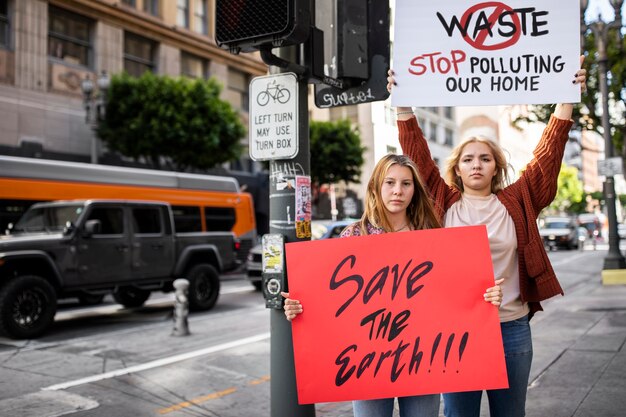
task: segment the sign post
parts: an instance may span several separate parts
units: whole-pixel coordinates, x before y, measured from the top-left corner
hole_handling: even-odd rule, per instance
[[[249,127],[250,143],[249,151],[252,160],[269,161],[270,167],[269,197],[270,201],[269,234],[263,237],[263,251],[264,263],[262,277],[262,289],[270,315],[271,334],[270,359],[271,384],[270,389],[271,417],[315,417],[315,408],[313,404],[299,405],[297,397],[291,323],[284,317],[282,291],[289,291],[288,282],[284,265],[284,243],[311,239],[311,203],[308,99],[307,94],[308,85],[306,79],[290,72],[280,72],[282,68],[270,67],[272,75],[253,79],[250,84],[250,123]],[[293,62],[299,61],[295,48],[280,48],[280,58]]]

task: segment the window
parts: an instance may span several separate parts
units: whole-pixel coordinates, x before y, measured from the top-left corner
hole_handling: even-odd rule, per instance
[[[132,7],[136,7],[136,0],[122,0],[122,3]]]
[[[159,9],[159,0],[144,0],[144,11],[154,16],[160,16]]]
[[[445,140],[444,144],[447,146],[452,147],[453,145],[453,140],[454,134],[452,130],[448,128],[445,128]]]
[[[453,119],[453,108],[451,107],[444,107],[444,117],[448,119]]]
[[[206,35],[208,34],[207,13],[207,0],[195,0],[194,19],[194,25],[193,27],[196,32]]]
[[[50,6],[49,16],[48,53],[50,57],[63,60],[65,62],[90,67],[91,63],[92,48],[91,41],[91,21],[79,15]]]
[[[235,210],[231,208],[205,207],[205,218],[207,231],[230,231],[235,223]]]
[[[134,230],[136,234],[161,234],[162,230],[161,211],[157,208],[147,207],[145,208],[133,208],[132,211]]]
[[[173,218],[174,218],[175,230],[177,233],[196,232],[202,231],[200,208],[191,206],[172,206]]]
[[[90,214],[88,220],[100,220],[100,231],[96,234],[101,235],[120,235],[124,233],[124,225],[123,212],[121,208],[94,208]]]
[[[140,76],[146,71],[154,71],[156,66],[154,61],[156,45],[154,41],[126,32],[124,38],[124,69],[131,75],[136,77]]]
[[[429,122],[430,138],[431,141],[436,142],[437,142],[437,126],[433,121]]]
[[[386,147],[387,153],[391,153],[396,154],[397,152],[397,148],[394,146],[387,145]]]
[[[0,206],[0,233],[4,233],[8,227],[9,223],[15,224],[25,211],[33,204],[40,201],[24,200],[18,200],[2,199]]]
[[[208,77],[208,60],[202,58],[185,52],[181,52],[181,74],[192,78],[207,79]]]
[[[9,47],[9,27],[8,4],[8,0],[0,0],[0,46]]]
[[[177,0],[177,26],[185,28],[189,28],[189,0]]]
[[[230,68],[228,76],[228,87],[232,101],[231,102],[235,108],[247,112],[249,107],[249,78],[247,74]]]

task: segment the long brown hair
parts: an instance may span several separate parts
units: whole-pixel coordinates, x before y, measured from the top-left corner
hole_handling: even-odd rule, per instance
[[[446,162],[446,173],[445,178],[447,183],[451,186],[463,192],[464,188],[461,177],[457,174],[455,169],[458,165],[464,148],[468,143],[482,143],[486,145],[490,148],[496,164],[496,173],[493,177],[491,183],[491,192],[496,193],[506,187],[509,182],[508,174],[508,170],[510,166],[506,159],[505,153],[499,144],[487,138],[480,136],[473,136],[463,141],[454,148]]]
[[[367,222],[374,226],[383,229],[387,232],[392,232],[393,228],[388,220],[381,193],[383,182],[390,168],[394,165],[410,168],[414,185],[414,193],[407,210],[407,217],[414,230],[442,227],[441,222],[434,208],[432,201],[419,176],[416,164],[406,155],[388,154],[379,160],[374,169],[368,183],[365,199],[365,209],[360,221],[361,234],[367,234]]]

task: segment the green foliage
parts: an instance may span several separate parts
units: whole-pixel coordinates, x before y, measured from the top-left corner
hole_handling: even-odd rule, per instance
[[[584,202],[584,196],[582,183],[578,178],[578,169],[574,167],[569,167],[565,165],[562,165],[558,177],[558,187],[556,196],[549,207],[550,211],[563,213],[572,211],[572,204],[579,204]]]
[[[112,76],[105,117],[96,131],[108,148],[135,159],[146,158],[157,168],[162,160],[166,160],[182,170],[189,168],[207,169],[239,157],[243,149],[240,140],[245,136],[245,129],[237,114],[229,103],[219,98],[221,87],[215,80],[194,80],[181,77],[173,78],[147,72],[138,79],[125,74]]]
[[[572,118],[579,126],[602,134],[602,101],[599,81],[599,64],[595,57],[597,52],[594,34],[589,29],[584,37],[584,44],[585,58],[584,67],[587,71],[587,92],[582,94],[582,103],[575,105]],[[626,96],[626,49],[626,38],[621,38],[621,45],[618,41],[615,30],[610,30],[607,38],[608,77],[609,90],[610,99],[609,103],[623,103]],[[617,111],[609,110],[610,122],[612,127],[611,136],[617,150],[626,156],[626,149],[623,145],[626,134],[626,127],[623,110],[616,107]],[[529,107],[530,113],[527,117],[521,117],[514,121],[514,125],[519,126],[521,122],[532,122],[539,121],[547,123],[553,110],[551,105],[539,105]],[[573,80],[575,74],[562,74],[566,77],[570,75]]]
[[[365,148],[361,146],[361,141],[358,132],[353,128],[348,120],[342,120],[335,122],[328,122],[310,121],[310,128],[311,179],[314,184],[336,183],[342,180],[346,182],[360,183],[361,167],[364,162],[363,153]]]

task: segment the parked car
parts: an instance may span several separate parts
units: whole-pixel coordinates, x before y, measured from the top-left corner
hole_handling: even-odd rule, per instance
[[[622,239],[626,239],[626,224],[620,224],[622,223],[618,224],[618,234],[621,240]]]
[[[552,217],[547,217],[542,220],[542,224],[539,230],[544,242],[544,245],[550,250],[561,248],[566,249],[575,249],[579,247],[579,232],[577,223],[575,219],[565,216],[556,216]]]
[[[71,200],[35,204],[28,209],[6,236],[0,236],[0,332],[12,338],[35,338],[44,333],[53,323],[58,299],[74,297],[96,302],[100,296],[111,293],[117,302],[129,308],[142,306],[152,291],[173,291],[173,281],[182,276],[189,280],[189,309],[194,310],[207,310],[212,308],[218,299],[220,286],[219,273],[236,268],[238,242],[233,232],[176,233],[171,206],[165,202],[109,200]]]
[[[584,227],[587,231],[587,235],[589,239],[598,239],[602,237],[601,235],[602,223],[597,215],[592,213],[583,213],[578,216],[578,222],[579,226]]]
[[[351,220],[332,221],[328,220],[313,221],[311,226],[312,240],[318,240],[322,239],[335,238],[339,237],[344,228],[357,220]],[[262,290],[262,245],[258,244],[251,249],[248,254],[246,264],[246,272],[247,278],[258,291]]]

